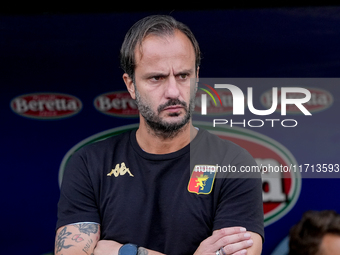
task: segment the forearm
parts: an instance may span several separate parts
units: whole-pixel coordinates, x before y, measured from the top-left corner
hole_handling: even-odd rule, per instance
[[[55,255],[84,255],[84,253],[89,255],[93,255],[94,249],[99,239],[100,235],[100,229],[99,224],[89,223],[83,223],[77,224],[68,225],[61,227],[57,230],[55,242]]]
[[[138,254],[136,255],[165,255],[165,254],[155,251],[151,250],[141,247],[139,247],[138,252]]]
[[[162,253],[150,250],[143,248],[138,250],[138,255],[165,255]]]
[[[262,238],[259,234],[252,232],[247,232],[251,234],[251,238],[253,241],[253,245],[247,249],[247,255],[260,255],[262,251]]]

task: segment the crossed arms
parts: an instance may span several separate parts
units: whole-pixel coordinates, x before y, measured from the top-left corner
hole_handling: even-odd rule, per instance
[[[55,254],[58,255],[117,255],[118,251],[122,244],[114,241],[100,240],[100,225],[95,223],[78,223],[61,227],[57,230],[55,244]],[[260,235],[252,232],[247,232],[243,227],[233,227],[231,228],[226,228],[214,231],[212,235],[201,242],[201,243],[193,255],[215,255],[222,246],[226,254],[239,255],[260,255],[262,248],[262,239]],[[138,255],[161,255],[161,253],[141,247],[138,250]]]

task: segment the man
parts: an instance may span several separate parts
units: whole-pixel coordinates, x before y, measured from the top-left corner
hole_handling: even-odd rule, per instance
[[[313,211],[309,211],[305,212],[302,218],[299,223],[292,227],[290,232],[289,251],[290,255],[340,255],[340,215],[334,211],[326,210],[321,212]]]
[[[196,86],[189,81],[198,77],[200,58],[200,52],[197,41],[188,27],[169,16],[150,16],[139,21],[128,31],[121,49],[121,61],[124,72],[123,79],[132,98],[136,100],[140,114],[140,125],[138,129],[88,146],[74,154],[68,164],[64,176],[59,203],[55,253],[60,254],[130,255],[135,254],[196,254],[260,254],[262,249],[263,221],[261,180],[257,178],[225,178],[217,173],[211,177],[207,173],[192,181],[190,170],[202,165],[231,164],[239,167],[244,164],[256,164],[252,158],[245,150],[230,142],[220,139],[204,130],[198,130],[192,125],[191,116],[193,110]],[[194,192],[190,185],[198,189],[207,188],[208,192]]]

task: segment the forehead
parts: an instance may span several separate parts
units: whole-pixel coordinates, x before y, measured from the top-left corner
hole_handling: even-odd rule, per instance
[[[339,235],[331,234],[326,234],[323,238],[321,245],[321,248],[322,254],[329,255],[340,255],[340,237]]]
[[[187,36],[183,33],[175,29],[174,34],[160,35],[149,34],[142,42],[140,46],[135,49],[135,57],[136,68],[140,67],[143,65],[164,65],[168,64],[177,65],[195,65],[195,55],[194,48],[191,42]]]

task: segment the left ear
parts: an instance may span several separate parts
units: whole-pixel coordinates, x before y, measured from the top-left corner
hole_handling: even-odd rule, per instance
[[[136,99],[135,92],[135,87],[133,81],[133,79],[129,77],[130,76],[126,73],[123,74],[123,79],[126,85],[128,92],[129,90],[130,96],[134,99]]]

